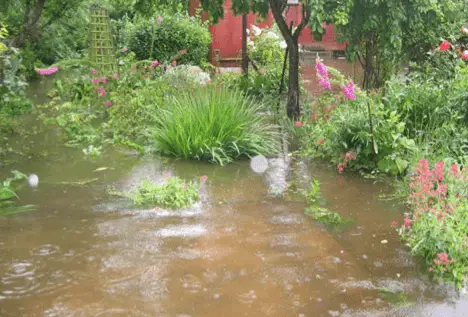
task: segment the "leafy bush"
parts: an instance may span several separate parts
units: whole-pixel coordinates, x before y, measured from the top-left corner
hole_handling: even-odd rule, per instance
[[[324,75],[319,74],[320,81],[324,87],[324,93],[316,99],[305,117],[298,128],[302,142],[304,155],[328,160],[335,164],[339,173],[343,172],[346,168],[372,170],[377,169],[394,174],[404,173],[409,164],[408,157],[416,147],[415,142],[404,135],[405,123],[401,122],[397,112],[386,109],[382,102],[379,94],[360,91],[354,84],[343,77],[339,72],[332,68],[327,68],[318,60],[317,66]],[[331,85],[341,87],[342,95],[333,90]],[[369,115],[372,120],[372,132],[370,124]]]
[[[133,22],[128,22],[124,32],[127,32],[128,44],[128,48],[136,54],[137,59],[141,60],[148,59],[157,59],[162,62],[172,62],[172,59],[182,50],[187,49],[187,53],[181,56],[178,63],[183,64],[201,65],[208,58],[209,46],[211,39],[207,24],[203,23],[198,19],[194,17],[190,17],[185,13],[167,14],[161,14],[162,22],[158,25],[158,14],[150,19],[138,19]]]
[[[275,126],[264,122],[262,116],[257,113],[260,107],[250,99],[245,97],[239,92],[223,87],[208,86],[207,88],[196,92],[182,92],[168,101],[167,105],[162,110],[155,119],[157,123],[154,133],[157,148],[160,152],[188,159],[207,160],[222,164],[227,163],[240,156],[250,156],[260,154],[273,154],[278,149],[278,138]]]
[[[157,206],[173,208],[182,208],[190,206],[199,199],[199,184],[194,182],[187,182],[177,177],[171,177],[169,176],[164,184],[159,184],[156,183],[147,179],[143,181],[132,191],[125,193],[112,193],[130,198],[136,205],[151,206]],[[206,176],[201,176],[202,181],[206,180]]]
[[[468,280],[468,171],[466,167],[461,170],[458,165],[454,164],[447,168],[443,161],[439,161],[431,170],[427,160],[421,159],[414,171],[409,184],[409,203],[412,213],[404,219],[403,224],[398,230],[402,238],[408,242],[413,254],[419,255],[424,259],[429,271],[437,275],[455,281],[459,287]],[[392,224],[398,226],[397,221]]]

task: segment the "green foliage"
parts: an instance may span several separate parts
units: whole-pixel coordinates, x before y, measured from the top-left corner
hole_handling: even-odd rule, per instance
[[[198,192],[199,190],[199,184],[194,182],[187,182],[177,177],[169,177],[164,184],[158,184],[149,180],[144,180],[132,191],[125,193],[114,193],[131,199],[135,205],[146,206],[158,206],[172,208],[184,208],[189,206],[196,202],[199,198]]]
[[[21,206],[17,206],[14,201],[15,198],[18,198],[14,184],[15,183],[21,180],[27,179],[27,176],[17,171],[13,171],[13,177],[8,178],[1,182],[0,183],[0,216],[7,216],[15,214],[32,210],[33,206],[29,205]]]
[[[458,29],[466,16],[463,12],[466,8],[466,2],[454,0],[428,1],[413,0],[402,2],[398,0],[381,1],[348,0],[344,1],[331,1],[327,4],[328,8],[326,22],[336,24],[340,40],[348,43],[346,51],[348,59],[359,60],[365,70],[363,86],[366,89],[374,87],[380,87],[398,71],[402,62],[408,59],[419,62],[424,61],[426,57],[426,52],[440,43],[440,38],[448,35],[456,24]]]
[[[459,160],[468,154],[468,143],[467,139],[468,133],[468,96],[466,92],[468,88],[468,68],[465,64],[455,69],[452,79],[442,82],[436,79],[425,76],[420,77],[416,76],[410,78],[404,83],[397,79],[390,81],[387,85],[384,100],[386,108],[398,113],[401,121],[405,123],[404,134],[426,148],[430,148],[434,152],[445,157],[449,156]]]
[[[208,57],[209,44],[211,43],[211,38],[207,24],[194,17],[190,17],[185,13],[181,13],[171,14],[161,13],[162,23],[158,25],[158,16],[156,13],[151,19],[137,19],[133,22],[128,21],[124,31],[127,35],[128,47],[131,51],[135,52],[137,59],[157,59],[161,62],[170,63],[179,52],[186,49],[187,53],[181,56],[177,63],[184,64],[201,65]]]
[[[275,153],[278,148],[278,138],[275,126],[264,122],[262,116],[258,112],[261,108],[249,98],[244,97],[240,92],[223,87],[210,86],[197,92],[189,92],[183,91],[176,96],[171,98],[155,119],[157,123],[154,132],[157,149],[163,153],[185,158],[200,160],[208,160],[221,164],[225,164],[240,156],[251,156],[259,154],[267,155]]]
[[[200,78],[206,81],[206,74],[201,72],[196,74],[188,73],[188,67],[174,68],[165,74],[160,66],[151,67],[151,62],[147,61],[134,62],[131,53],[121,60],[123,64],[119,74],[103,78],[100,74],[93,74],[87,64],[74,63],[60,64],[63,69],[70,71],[72,75],[54,81],[54,88],[50,94],[54,99],[47,107],[52,113],[46,111],[42,115],[46,122],[62,127],[66,133],[69,145],[98,145],[106,142],[129,145],[141,151],[142,146],[148,145],[150,137],[149,129],[154,123],[155,113],[168,98],[173,94],[179,93],[180,89],[191,90],[200,85]],[[103,88],[105,92],[100,96]]]
[[[468,175],[466,165],[461,171],[458,165],[454,164],[448,168],[440,160],[431,171],[427,160],[421,159],[414,171],[413,176],[409,179],[409,203],[412,213],[404,221],[402,226],[398,230],[401,236],[409,245],[413,254],[421,256],[430,272],[436,276],[446,278],[453,281],[460,287],[467,282],[468,272],[468,245],[467,241],[468,233]]]
[[[311,183],[309,189],[304,193],[308,204],[308,207],[305,209],[305,213],[334,231],[341,229],[343,229],[345,225],[350,223],[352,219],[346,219],[341,217],[337,212],[331,211],[327,208],[320,205],[324,205],[327,202],[323,199],[320,186],[320,182],[315,179]]]
[[[327,90],[315,100],[305,118],[303,127],[299,128],[302,142],[304,155],[326,160],[336,164],[338,171],[343,172],[346,168],[372,170],[377,168],[381,171],[393,174],[405,173],[409,163],[408,158],[416,148],[416,143],[405,135],[405,123],[401,121],[398,112],[390,109],[383,104],[380,95],[375,92],[369,93],[361,91],[356,91],[356,100],[351,100],[336,94],[331,90]],[[344,86],[346,82],[336,70],[328,68],[332,84]],[[369,109],[372,122],[373,133],[370,132]]]

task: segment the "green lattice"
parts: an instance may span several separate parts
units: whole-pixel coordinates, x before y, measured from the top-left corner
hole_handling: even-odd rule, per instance
[[[109,15],[107,10],[101,7],[95,5],[90,7],[90,47],[89,51],[90,61],[96,65],[100,72],[107,74],[115,73],[117,70],[117,65],[114,45],[113,44]]]

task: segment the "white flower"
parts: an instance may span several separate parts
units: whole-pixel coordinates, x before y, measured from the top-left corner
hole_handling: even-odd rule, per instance
[[[246,30],[247,35],[250,35],[250,31],[251,30],[247,29]]]
[[[273,32],[269,31],[268,33],[267,31],[266,37],[268,38],[277,39],[279,38],[277,34]]]
[[[467,34],[468,34],[468,28],[464,27],[462,27],[462,33]]]
[[[281,49],[285,49],[287,47],[287,43],[284,41],[283,41],[279,43]]]
[[[251,27],[255,36],[257,36],[261,35],[262,31],[260,28],[254,25],[251,26]]]

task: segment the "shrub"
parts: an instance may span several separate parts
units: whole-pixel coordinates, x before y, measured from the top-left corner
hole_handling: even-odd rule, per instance
[[[135,52],[137,59],[141,60],[148,59],[157,59],[162,62],[171,62],[180,50],[187,49],[187,53],[181,56],[178,62],[180,64],[185,64],[200,65],[208,58],[209,46],[211,39],[207,24],[203,23],[198,19],[182,13],[175,14],[162,14],[162,23],[158,26],[158,14],[150,19],[141,19],[137,20],[133,23],[129,22],[125,30],[128,34],[128,45],[129,49]],[[152,45],[152,38],[154,40]],[[151,47],[153,49],[151,54]]]
[[[456,163],[447,168],[441,160],[431,169],[427,160],[421,159],[414,171],[409,184],[409,203],[412,213],[406,217],[398,231],[403,239],[408,242],[413,254],[421,256],[425,260],[428,270],[439,276],[455,281],[458,286],[462,286],[463,282],[467,282],[468,272],[468,172],[466,167],[461,170]],[[397,226],[396,222],[392,223]]]
[[[227,163],[240,156],[250,156],[260,154],[273,154],[278,149],[278,140],[275,126],[264,122],[263,117],[256,112],[261,108],[249,98],[245,98],[240,92],[221,87],[210,86],[197,92],[183,92],[169,100],[166,106],[155,119],[157,123],[154,133],[157,149],[163,153],[188,159],[207,160],[222,164]]]
[[[324,93],[315,100],[300,126],[295,129],[300,133],[303,146],[303,155],[329,160],[336,165],[339,172],[343,172],[346,168],[372,170],[377,168],[382,171],[394,174],[404,173],[409,163],[408,157],[415,148],[415,142],[404,135],[405,124],[401,122],[397,113],[384,107],[379,94],[360,91],[352,82],[347,80],[335,69],[325,67],[319,60],[317,66],[320,81],[324,87]],[[342,94],[332,90],[335,86],[341,87]],[[369,111],[372,121],[372,134],[370,128]]]

